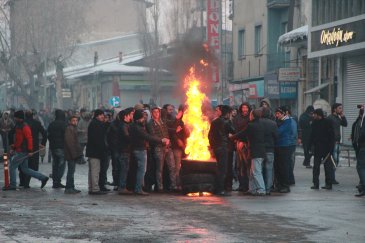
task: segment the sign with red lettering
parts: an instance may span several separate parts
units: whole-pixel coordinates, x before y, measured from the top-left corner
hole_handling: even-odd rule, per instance
[[[220,13],[220,6],[221,2],[218,0],[208,0],[207,7],[207,39],[209,47],[213,49],[217,57],[218,56],[219,58],[220,52],[220,18],[221,14]],[[211,67],[212,76],[213,82],[219,82],[219,68],[216,64],[212,64]]]

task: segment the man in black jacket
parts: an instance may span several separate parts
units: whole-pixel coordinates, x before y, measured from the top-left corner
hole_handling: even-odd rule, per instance
[[[137,162],[137,168],[135,190],[134,188],[135,194],[144,196],[149,194],[142,190],[143,182],[147,164],[147,146],[148,142],[153,142],[156,144],[169,144],[170,141],[166,138],[160,138],[156,136],[153,136],[147,133],[145,126],[145,118],[142,110],[137,110],[134,114],[134,123],[130,127],[130,137],[131,147],[132,153],[135,158]]]
[[[39,169],[39,149],[45,149],[45,147],[47,140],[47,133],[46,131],[39,121],[34,119],[33,116],[33,111],[29,110],[25,112],[25,123],[28,124],[31,129],[32,133],[33,145],[33,150],[34,154],[28,158],[28,167],[34,171],[38,171]],[[20,170],[19,171],[20,186],[22,186],[25,188],[30,188],[29,185],[31,177],[26,175]],[[42,136],[41,145],[39,142],[39,134],[43,135]]]
[[[266,195],[266,190],[262,171],[264,158],[266,157],[265,148],[265,130],[264,125],[260,118],[262,115],[262,109],[256,109],[250,113],[250,122],[245,130],[241,131],[230,138],[233,139],[243,137],[247,137],[249,144],[250,148],[251,160],[251,166],[249,180],[249,194],[256,196],[262,196]]]
[[[273,167],[274,159],[275,143],[278,136],[277,131],[277,124],[271,119],[270,118],[271,111],[267,108],[262,108],[263,117],[261,120],[263,124],[264,128],[264,132],[265,148],[266,156],[263,163],[263,171],[264,179],[266,190],[266,194],[270,196],[272,185],[273,187]]]
[[[304,154],[304,159],[303,166],[306,166],[306,168],[313,168],[310,164],[311,159],[312,155],[310,152],[309,141],[310,143],[310,136],[312,127],[311,126],[313,119],[313,115],[314,107],[311,105],[306,108],[306,109],[304,113],[300,116],[299,121],[299,138],[303,146]]]
[[[101,160],[106,157],[107,149],[106,142],[105,144],[106,138],[106,128],[104,120],[105,120],[104,112],[100,109],[94,110],[94,117],[90,124],[88,128],[88,138],[86,150],[86,155],[89,161],[89,174],[88,178],[89,190],[89,194],[94,195],[103,194],[107,193],[105,191],[101,191],[99,185],[99,180],[100,166]]]
[[[229,117],[231,109],[228,105],[218,105],[215,110],[216,112],[216,118],[212,121],[208,135],[210,146],[216,158],[218,167],[217,172],[216,190],[215,194],[221,196],[228,196],[227,192],[224,189],[226,175],[227,171],[228,155],[228,144],[229,140],[228,135],[226,128],[226,122]]]
[[[55,121],[51,122],[48,128],[48,139],[53,161],[52,166],[52,170],[53,188],[66,188],[61,182],[62,178],[64,174],[66,165],[64,157],[64,139],[66,126],[67,126],[65,118],[65,112],[62,110],[55,110]]]
[[[312,131],[310,141],[310,146],[314,146],[314,155],[313,178],[313,185],[310,189],[319,189],[319,184],[320,166],[322,161],[324,160],[325,174],[325,180],[326,184],[323,189],[332,190],[332,181],[333,165],[331,159],[331,154],[334,148],[335,135],[332,123],[328,118],[324,118],[323,109],[317,109],[313,112],[314,116],[314,120],[312,124]]]
[[[355,150],[356,154],[357,162],[356,168],[359,176],[360,182],[358,186],[359,193],[354,196],[360,197],[365,196],[365,135],[364,114],[364,105],[359,106],[359,115],[352,127],[352,131],[351,135],[353,146]]]

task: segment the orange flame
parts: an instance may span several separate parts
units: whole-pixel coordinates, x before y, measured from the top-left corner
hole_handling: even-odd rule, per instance
[[[205,192],[195,192],[191,193],[188,193],[187,196],[192,197],[211,196],[212,194],[213,193]]]
[[[186,94],[187,98],[186,105],[187,103],[187,109],[184,114],[183,120],[185,124],[189,127],[190,131],[190,135],[187,141],[187,145],[185,151],[186,154],[188,154],[188,159],[195,160],[208,160],[211,156],[208,148],[209,144],[208,135],[210,125],[207,117],[203,115],[201,107],[203,103],[206,98],[205,94],[199,89],[201,81],[196,77],[194,67],[189,69],[189,74],[185,78],[185,85],[187,86],[187,90]]]

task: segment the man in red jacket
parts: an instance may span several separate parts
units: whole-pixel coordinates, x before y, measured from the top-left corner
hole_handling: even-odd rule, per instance
[[[33,155],[32,148],[33,150],[32,135],[31,130],[29,126],[24,122],[24,111],[20,110],[14,113],[14,116],[16,124],[11,134],[14,134],[14,138],[10,137],[10,154],[15,154],[11,157],[9,170],[10,178],[10,185],[7,187],[3,187],[3,190],[16,190],[16,171],[19,166],[22,172],[27,175],[38,179],[42,182],[41,187],[42,188],[45,186],[49,178],[46,176],[36,171],[29,169],[28,164],[28,157]]]

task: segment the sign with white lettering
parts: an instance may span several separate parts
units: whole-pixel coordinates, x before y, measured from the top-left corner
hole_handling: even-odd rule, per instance
[[[214,50],[217,56],[219,56],[220,52],[220,17],[221,1],[219,0],[208,0],[207,3],[207,34],[208,46]],[[219,82],[220,72],[219,73],[219,68],[216,64],[212,64],[210,65],[211,69],[211,74],[213,82]]]

